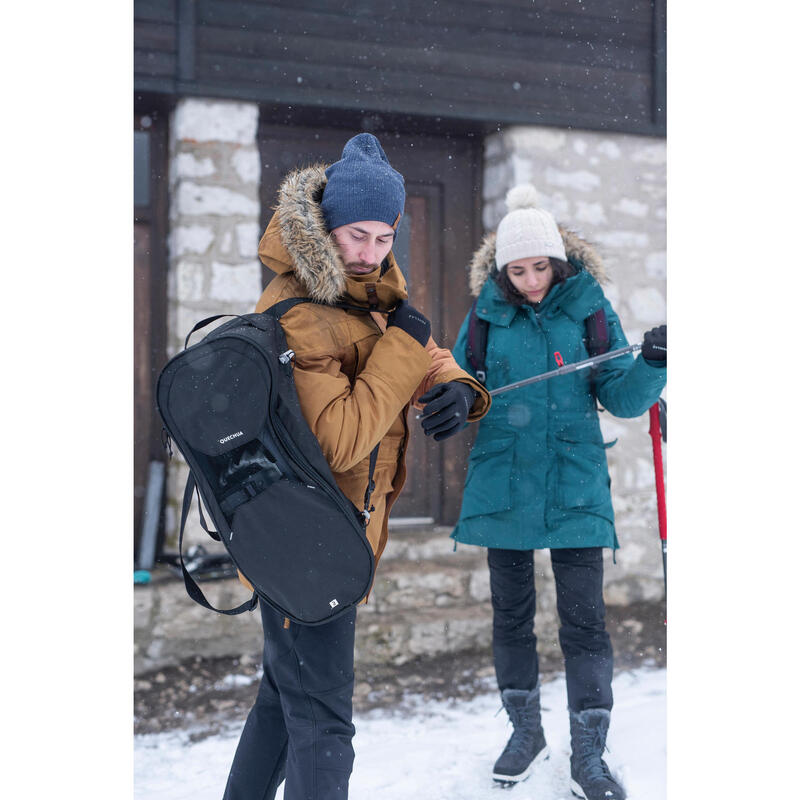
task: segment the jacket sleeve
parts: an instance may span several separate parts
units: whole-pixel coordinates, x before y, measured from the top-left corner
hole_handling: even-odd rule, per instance
[[[344,472],[361,462],[384,436],[410,399],[431,365],[431,353],[400,328],[392,328],[385,333],[375,345],[363,369],[355,378],[353,384],[341,368],[341,361],[334,355],[297,356],[295,361],[294,378],[302,412],[311,429],[319,441],[327,461],[335,472]]]
[[[426,349],[431,355],[432,361],[427,373],[412,397],[412,405],[419,409],[423,408],[417,402],[419,398],[435,385],[452,381],[463,382],[472,388],[477,394],[468,417],[469,422],[477,421],[487,414],[491,404],[491,398],[484,386],[471,375],[459,366],[451,351],[437,346],[432,337],[426,345]]]
[[[425,376],[415,391],[411,400],[412,405],[419,410],[423,407],[416,401],[436,384],[443,383],[456,380],[465,383],[475,390],[477,396],[470,411],[468,418],[469,422],[477,421],[488,413],[491,403],[491,398],[484,386],[469,373],[461,368],[451,352],[445,348],[439,348],[431,336],[428,341],[426,348],[432,358],[430,366]],[[386,331],[386,320],[378,314],[372,314],[374,319],[382,331]]]
[[[646,412],[648,408],[656,402],[666,384],[666,364],[661,365],[647,360],[639,353],[635,359],[630,353],[599,365],[594,379],[595,395],[602,406],[616,417],[637,417]],[[628,345],[617,314],[606,299],[605,306],[609,330],[610,350],[618,349]]]

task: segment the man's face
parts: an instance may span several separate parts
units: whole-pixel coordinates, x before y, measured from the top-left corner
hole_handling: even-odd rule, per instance
[[[377,268],[390,251],[394,240],[394,230],[387,223],[376,221],[359,221],[335,228],[330,231],[345,265],[346,273],[353,275],[367,274]]]

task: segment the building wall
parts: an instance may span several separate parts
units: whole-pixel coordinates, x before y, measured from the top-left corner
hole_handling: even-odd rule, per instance
[[[603,257],[611,282],[603,290],[619,315],[629,342],[641,341],[645,331],[666,321],[666,140],[620,133],[603,133],[519,125],[486,137],[483,191],[483,223],[486,230],[493,231],[506,211],[504,197],[510,187],[528,181],[538,188],[541,203],[562,224],[594,243]],[[620,546],[614,565],[609,552],[606,561],[606,601],[617,604],[662,598],[664,588],[654,486],[654,472],[648,415],[628,420],[616,419],[606,412],[599,415],[605,441],[618,440],[607,452]],[[550,579],[549,559],[541,559],[546,579]],[[667,444],[662,444],[665,462]]]

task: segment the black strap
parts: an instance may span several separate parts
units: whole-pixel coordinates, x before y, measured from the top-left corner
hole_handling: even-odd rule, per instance
[[[303,303],[312,303],[323,306],[355,311],[367,314],[376,309],[368,307],[355,305],[341,302],[333,303],[323,303],[308,297],[292,297],[281,301],[271,306],[262,313],[272,315],[279,319],[288,311],[297,305]]]
[[[184,349],[188,348],[188,343],[191,336],[195,331],[199,330],[214,321],[226,316],[237,317],[241,315],[233,314],[219,314],[204,319],[195,324],[194,326],[185,338]]]
[[[219,504],[221,510],[226,517],[230,517],[237,507],[248,501],[266,489],[281,478],[283,474],[275,464],[270,464],[269,468],[264,468],[252,475],[237,489],[224,497]]]
[[[592,356],[600,355],[605,353],[609,350],[610,344],[607,317],[604,309],[600,308],[585,319],[586,341],[587,352]]]
[[[486,380],[486,366],[485,362],[489,323],[476,315],[477,297],[471,306],[468,325],[466,352],[467,357],[479,381],[484,385]]]
[[[469,317],[466,346],[466,355],[479,381],[485,384],[486,380],[486,354],[489,323],[476,315],[477,298],[471,306]],[[604,308],[600,308],[584,320],[586,333],[585,342],[589,356],[601,355],[609,351],[610,345],[610,339],[607,318]]]
[[[262,313],[274,315],[278,320],[292,308],[301,303],[310,302],[348,310],[354,310],[364,313],[369,313],[371,309],[344,303],[323,304],[308,297],[294,297],[280,301],[267,309]],[[380,441],[371,452],[367,487],[364,500],[364,508],[361,513],[364,525],[368,524],[371,511],[374,511],[374,506],[370,507],[370,499],[375,487],[374,474]]]
[[[185,566],[182,550],[182,544],[184,529],[196,484],[193,476],[190,472],[186,484],[183,501],[179,534],[179,557],[186,590],[190,597],[199,604],[209,609],[225,615],[233,615],[252,610],[257,606],[258,597],[255,591],[250,599],[235,608],[225,610],[217,609],[209,603],[202,591],[194,580]]]
[[[373,449],[370,454],[368,480],[367,487],[364,498],[364,508],[362,512],[362,518],[365,526],[369,523],[370,517],[370,513],[374,510],[374,506],[370,506],[370,501],[371,495],[375,488],[375,483],[373,479],[375,470],[380,443],[380,441]]]
[[[610,348],[610,339],[607,318],[605,311],[602,307],[584,319],[586,335],[584,340],[587,351],[591,357],[605,354]],[[589,373],[590,383],[593,389],[599,366],[592,366]]]
[[[221,541],[221,535],[216,531],[210,530],[206,522],[203,514],[201,498],[200,499],[199,490],[197,490],[198,504],[198,508],[201,526],[206,533],[213,539],[217,541]]]

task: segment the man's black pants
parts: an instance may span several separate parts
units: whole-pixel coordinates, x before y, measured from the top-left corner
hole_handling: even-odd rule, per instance
[[[346,800],[354,756],[351,741],[355,731],[352,721],[353,667],[356,610],[347,612],[334,621],[320,626],[305,626],[292,623],[288,629],[283,627],[283,617],[261,602],[264,637],[264,672],[255,703],[249,714],[232,764],[223,800],[271,800],[285,776],[284,800]]]
[[[613,700],[611,688],[613,656],[610,640],[605,630],[605,610],[602,593],[603,571],[602,547],[573,549],[552,549],[550,553],[556,588],[557,608],[560,619],[559,640],[564,658],[569,708],[576,712],[589,708],[612,708]],[[493,651],[498,686],[501,691],[508,688],[531,690],[537,685],[539,671],[534,630],[535,598],[533,551],[508,550],[489,548],[488,552],[493,618]]]

